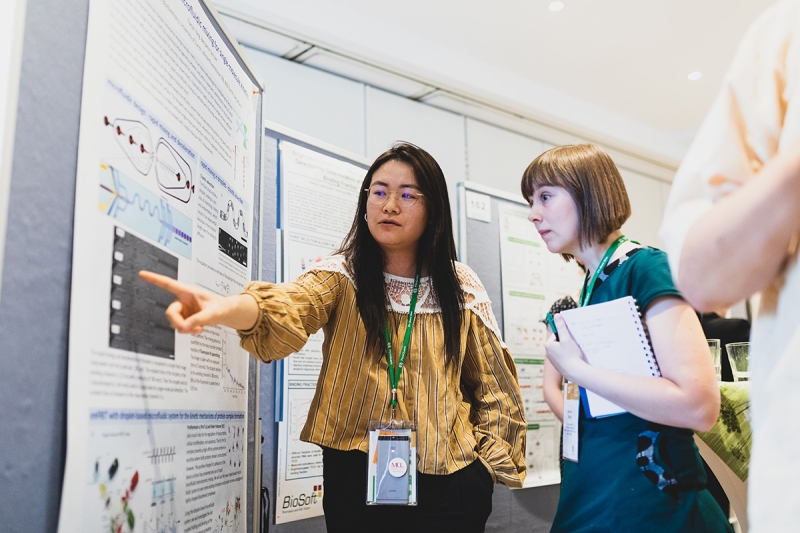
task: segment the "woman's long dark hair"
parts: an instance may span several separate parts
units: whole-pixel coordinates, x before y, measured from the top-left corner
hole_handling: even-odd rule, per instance
[[[399,161],[407,164],[412,168],[424,201],[427,214],[427,226],[419,241],[416,259],[430,275],[433,290],[440,304],[444,335],[445,360],[447,364],[458,360],[461,348],[460,332],[464,299],[454,262],[457,258],[453,236],[451,213],[446,183],[443,172],[433,157],[421,148],[407,142],[398,142],[375,160],[369,169],[361,187],[362,191],[353,224],[338,253],[342,253],[346,258],[355,282],[357,305],[366,330],[368,346],[383,356],[386,352],[384,326],[388,316],[387,310],[388,298],[386,293],[384,275],[385,258],[382,250],[371,234],[365,219],[368,195],[362,190],[369,188],[374,173],[388,161]]]

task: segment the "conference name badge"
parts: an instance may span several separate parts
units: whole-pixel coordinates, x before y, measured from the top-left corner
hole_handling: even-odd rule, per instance
[[[389,462],[388,469],[390,474],[394,477],[401,477],[405,475],[407,471],[407,463],[402,457],[397,457]]]
[[[563,427],[563,459],[578,462],[579,449],[578,429],[578,425],[580,402],[580,392],[578,384],[566,382],[563,390],[564,398]]]
[[[370,431],[370,441],[368,457],[367,498],[366,504],[371,505],[417,505],[416,484],[416,436],[415,431],[406,427],[382,428]]]

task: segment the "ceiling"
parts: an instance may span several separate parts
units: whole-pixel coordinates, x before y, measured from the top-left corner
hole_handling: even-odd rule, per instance
[[[239,26],[239,42],[303,63],[479,119],[472,102],[566,133],[569,138],[548,140],[557,144],[583,138],[622,150],[674,170],[680,162],[712,102],[747,26],[775,0],[563,0],[564,9],[553,13],[548,7],[552,0],[407,0],[215,0],[217,6]],[[267,30],[270,36],[249,33],[255,26]],[[688,81],[688,73],[702,71],[700,80]],[[525,130],[531,123],[526,121],[522,133],[538,136],[538,132]],[[266,43],[278,36],[289,42]]]
[[[720,86],[723,76],[748,25],[773,0],[564,0],[564,8],[556,13],[548,10],[549,0],[497,0],[490,2],[475,0],[404,0],[401,4],[370,0],[328,0],[389,24],[409,34],[441,45],[580,99],[669,133],[679,140],[688,141],[702,120]],[[692,71],[702,71],[702,79],[690,82],[686,77]]]

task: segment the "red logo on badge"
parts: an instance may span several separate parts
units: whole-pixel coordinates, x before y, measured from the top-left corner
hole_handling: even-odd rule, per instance
[[[406,461],[401,458],[393,458],[389,463],[388,469],[390,474],[395,477],[399,477],[403,476],[406,472],[408,467]]]

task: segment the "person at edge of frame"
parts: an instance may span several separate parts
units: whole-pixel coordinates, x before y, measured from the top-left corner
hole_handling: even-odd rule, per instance
[[[339,250],[290,283],[252,282],[241,295],[225,297],[144,271],[142,278],[174,293],[178,298],[166,311],[171,325],[181,333],[198,333],[206,326],[221,324],[238,329],[243,347],[263,362],[275,361],[301,349],[310,335],[322,329],[325,335],[321,373],[301,439],[323,447],[324,509],[327,531],[482,532],[491,511],[494,482],[520,488],[525,478],[526,425],[514,361],[503,342],[484,287],[470,267],[457,262],[446,183],[440,166],[426,151],[402,141],[378,157],[367,172],[351,229]],[[397,387],[397,418],[416,423],[418,474],[418,506],[366,505],[369,422],[390,423],[392,395],[387,361],[397,362],[407,323],[415,278],[420,283],[408,353]],[[395,347],[390,359],[387,344]]]
[[[632,212],[621,174],[609,156],[592,144],[556,147],[538,156],[524,172],[520,189],[531,207],[529,216],[550,252],[581,261],[588,268],[579,305],[593,305],[632,295],[642,312],[661,373],[661,377],[639,377],[589,366],[559,313],[554,319],[559,341],[552,334],[546,342],[544,390],[547,403],[563,421],[565,404],[561,389],[562,377],[609,400],[628,412],[611,416],[591,419],[581,398],[577,417],[578,461],[565,460],[559,503],[551,532],[644,532],[653,533],[732,532],[731,525],[705,487],[706,477],[691,430],[709,430],[718,418],[721,400],[713,365],[696,313],[681,297],[672,281],[665,254],[660,250],[641,246],[622,235],[621,228]]]
[[[747,518],[750,533],[798,532],[800,457],[797,442],[800,432],[800,419],[792,413],[800,401],[800,252],[800,30],[800,0],[784,0],[772,3],[752,23],[744,35],[713,102],[675,176],[659,234],[668,253],[675,282],[695,309],[705,312],[751,298],[758,301],[753,313],[749,359],[749,420],[752,433],[747,482]]]

